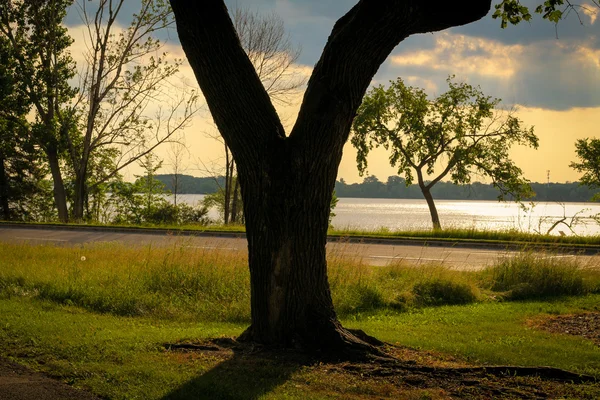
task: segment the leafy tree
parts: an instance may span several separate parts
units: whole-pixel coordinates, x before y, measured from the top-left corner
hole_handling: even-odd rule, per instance
[[[589,187],[590,188],[600,188],[600,139],[594,138],[585,138],[576,141],[576,152],[579,162],[571,162],[570,167],[583,174],[580,180],[580,183]],[[596,193],[592,199],[596,201],[600,201],[600,193]]]
[[[162,164],[154,155],[149,154],[137,163],[146,170],[144,175],[139,175],[134,183],[124,182],[120,180],[108,183],[111,193],[108,203],[112,203],[112,222],[138,225],[143,224],[207,224],[209,221],[207,217],[208,210],[206,207],[192,206],[185,204],[171,204],[167,199],[168,192],[165,188],[165,184],[156,178],[156,171],[161,168]]]
[[[69,159],[74,172],[74,190],[72,213],[74,219],[79,220],[83,218],[88,191],[97,191],[97,187],[116,175],[124,168],[141,159],[162,144],[169,141],[186,126],[197,111],[197,93],[183,85],[174,88],[173,78],[178,73],[182,60],[169,61],[167,53],[162,52],[163,43],[156,36],[162,31],[166,31],[173,22],[173,17],[168,3],[163,0],[142,0],[138,11],[130,17],[129,25],[122,30],[117,22],[124,17],[123,12],[124,0],[101,0],[90,7],[85,0],[79,3],[80,14],[87,29],[87,48],[78,98],[71,111],[80,121],[81,139],[76,138],[78,132],[66,137]],[[89,175],[95,153],[110,148],[115,158],[100,176],[97,172],[92,182]],[[81,109],[85,109],[84,113],[76,113]],[[159,102],[160,106],[150,110]],[[105,151],[101,157],[107,156]]]
[[[110,186],[111,196],[111,201],[113,204],[113,223],[122,223],[138,225],[145,223],[158,223],[169,222],[175,219],[175,210],[168,208],[169,204],[165,198],[166,193],[164,184],[155,178],[156,171],[161,168],[162,164],[154,155],[148,154],[141,159],[138,163],[145,171],[144,175],[136,175],[136,180],[134,183],[124,182],[120,180],[111,182]]]
[[[241,195],[239,191],[239,184],[236,176],[233,176],[231,181],[223,187],[221,187],[215,192],[205,196],[202,203],[205,208],[216,208],[224,224],[233,223],[238,223],[243,224],[244,222],[243,207]],[[228,187],[238,188],[231,194],[226,193]]]
[[[12,46],[6,38],[0,35],[0,212],[0,218],[6,220],[16,219],[29,220],[35,218],[41,214],[45,217],[52,214],[51,197],[50,204],[40,200],[47,199],[49,193],[44,190],[45,186],[43,180],[47,172],[44,166],[40,149],[34,143],[31,136],[31,128],[26,117],[30,104],[23,82],[19,79],[18,66],[12,50]],[[40,212],[39,206],[43,206],[46,211]]]
[[[46,187],[43,181],[47,171],[43,166],[40,151],[28,139],[27,132],[21,124],[14,124],[9,120],[3,120],[0,116],[0,219],[9,220],[27,220],[34,221],[39,213],[39,205],[45,208],[43,220],[46,220],[53,212],[51,192],[46,192]]]
[[[355,351],[376,351],[365,341],[370,341],[369,336],[342,328],[334,310],[328,283],[325,251],[330,203],[344,144],[348,138],[353,118],[375,73],[396,45],[413,34],[438,31],[451,27],[470,23],[485,16],[491,7],[491,1],[455,2],[440,0],[421,2],[402,0],[375,1],[361,0],[345,15],[337,21],[309,80],[299,114],[292,131],[287,135],[268,95],[241,45],[223,0],[171,0],[180,41],[205,97],[219,131],[235,158],[244,203],[251,286],[251,325],[239,339],[270,345],[287,346],[356,355]]]
[[[134,186],[139,194],[142,195],[144,208],[143,211],[146,215],[152,214],[153,210],[160,207],[165,200],[164,195],[167,194],[164,184],[155,178],[156,171],[162,167],[162,161],[152,154],[148,154],[141,159],[138,163],[145,171],[144,176],[136,176],[137,178]]]
[[[441,225],[431,190],[435,184],[447,177],[455,184],[465,184],[470,182],[474,174],[486,176],[492,179],[493,183],[501,191],[500,200],[507,194],[513,195],[517,200],[533,194],[527,180],[522,177],[522,172],[509,157],[508,152],[513,144],[522,144],[537,148],[539,141],[532,128],[523,128],[520,120],[511,115],[504,116],[496,109],[501,101],[484,95],[480,89],[465,83],[454,83],[451,78],[446,79],[450,90],[430,101],[424,90],[405,85],[400,77],[386,88],[380,85],[374,88],[366,95],[353,123],[352,144],[356,147],[358,168],[361,174],[366,170],[369,151],[375,146],[382,146],[391,151],[390,164],[398,168],[398,173],[404,175],[407,185],[412,184],[415,178],[428,204],[434,229],[440,229]],[[426,175],[432,176],[432,180],[426,180]]]
[[[74,127],[74,121],[67,107],[77,92],[70,86],[69,81],[75,74],[75,66],[68,49],[72,41],[62,23],[71,0],[24,1],[14,0],[0,2],[0,36],[11,45],[11,59],[18,65],[18,79],[23,85],[23,89],[35,112],[35,120],[31,125],[30,132],[34,141],[45,153],[52,177],[54,198],[59,218],[63,222],[68,221],[67,197],[61,169],[61,160],[65,147],[65,138]]]
[[[84,200],[85,210],[84,216],[87,221],[104,222],[108,222],[108,216],[106,213],[106,209],[110,201],[109,189],[112,182],[117,182],[123,179],[119,173],[114,175],[107,181],[106,176],[116,169],[115,162],[118,156],[119,150],[115,148],[105,147],[98,149],[91,154],[88,162],[87,177],[86,181],[87,189]],[[73,175],[71,182],[75,183],[76,179]],[[72,194],[71,198],[76,197]]]

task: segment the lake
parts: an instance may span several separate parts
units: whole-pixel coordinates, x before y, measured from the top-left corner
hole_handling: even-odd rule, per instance
[[[570,223],[572,218],[579,213],[579,220],[572,228],[577,235],[589,235],[600,234],[600,225],[591,219],[590,215],[600,214],[600,203],[565,203],[539,202],[525,210],[515,203],[510,202],[457,200],[437,200],[436,203],[441,222],[443,228],[476,228],[482,230],[500,230],[515,229],[525,232],[546,232],[554,222],[568,216],[565,222]],[[348,228],[367,230],[386,228],[393,230],[419,230],[431,228],[430,214],[425,200],[415,199],[378,199],[356,198],[340,198],[337,206],[334,211],[333,226],[339,229]],[[178,200],[192,205],[203,199],[204,195],[178,195]],[[561,224],[551,232],[558,235],[560,230],[568,235],[572,234],[568,227]],[[217,210],[211,210],[209,216],[214,219],[218,218]]]

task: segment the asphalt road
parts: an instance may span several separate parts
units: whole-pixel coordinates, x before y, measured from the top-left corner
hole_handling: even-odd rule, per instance
[[[0,227],[0,242],[25,242],[33,244],[51,244],[65,246],[79,246],[101,242],[117,242],[132,246],[182,246],[192,248],[233,252],[247,252],[247,243],[245,238],[200,236],[178,236],[166,234],[129,232],[112,232],[91,230],[63,229],[51,228],[53,229]],[[407,245],[394,243],[386,244],[352,243],[348,242],[328,242],[327,247],[328,255],[355,259],[369,265],[383,266],[394,262],[403,261],[415,265],[438,264],[457,269],[480,269],[495,262],[503,257],[512,257],[519,251],[504,249],[482,248],[470,248],[446,246],[431,246],[420,244]],[[587,266],[600,268],[600,255],[590,256],[567,254],[551,254],[539,253],[537,257],[570,258],[578,258]]]

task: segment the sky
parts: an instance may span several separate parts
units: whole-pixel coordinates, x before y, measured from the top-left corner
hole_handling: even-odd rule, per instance
[[[512,157],[522,169],[526,178],[538,182],[556,182],[577,181],[580,175],[569,167],[569,163],[576,160],[574,143],[578,138],[600,137],[600,23],[597,18],[599,9],[588,0],[582,0],[578,15],[572,13],[557,26],[535,15],[531,22],[501,29],[499,20],[492,19],[492,11],[480,21],[445,31],[411,36],[398,45],[373,78],[373,85],[384,84],[399,77],[411,85],[424,88],[430,96],[439,95],[447,89],[445,81],[449,75],[455,75],[457,80],[480,86],[485,94],[500,98],[504,107],[515,107],[519,118],[528,126],[533,126],[540,140],[540,149],[516,148],[511,150]],[[275,13],[282,18],[292,43],[301,46],[302,52],[294,68],[298,73],[308,77],[319,57],[334,23],[355,4],[356,0],[226,0],[227,8],[243,7],[258,13]],[[186,160],[183,164],[186,174],[201,176],[218,169],[223,162],[222,144],[213,138],[217,132],[207,111],[202,111],[184,133]],[[383,181],[398,171],[389,165],[388,155],[381,149],[370,154],[368,172]],[[364,178],[359,176],[355,159],[356,153],[348,142],[337,176],[349,182],[360,182]],[[81,63],[84,46],[81,23],[75,10],[71,10],[65,22],[75,40],[72,51],[75,60]],[[292,127],[302,96],[301,92],[292,97],[289,105],[276,107],[287,129]],[[161,37],[166,41],[164,48],[171,56],[185,58],[175,32],[171,31]],[[162,173],[171,173],[171,147],[167,145],[156,153],[164,160]],[[186,63],[181,68],[180,75],[194,86],[195,81],[190,67]],[[127,0],[127,9],[123,10],[123,25],[139,3],[135,0]],[[124,177],[130,178],[140,170],[134,167],[127,170]],[[523,0],[532,9],[541,1]]]

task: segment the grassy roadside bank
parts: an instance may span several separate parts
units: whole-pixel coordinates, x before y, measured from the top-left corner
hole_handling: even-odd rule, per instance
[[[278,361],[229,354],[168,351],[163,344],[239,335],[249,322],[249,289],[245,257],[235,254],[186,248],[180,245],[169,248],[129,248],[113,244],[68,248],[3,244],[0,248],[0,355],[9,357],[108,398],[125,399],[183,398],[193,390],[208,394],[206,398],[446,398],[454,388],[397,383],[389,379],[364,377],[328,364],[282,364]],[[399,264],[388,267],[371,267],[336,258],[330,259],[330,278],[335,304],[345,326],[359,328],[387,342],[403,346],[395,349],[399,356],[423,366],[459,366],[485,364],[548,365],[600,377],[600,350],[592,341],[578,336],[553,333],[538,327],[553,316],[600,311],[600,270],[580,267],[567,258],[536,259],[526,254],[514,259],[499,260],[498,266],[479,272],[451,271],[436,265],[416,269]],[[568,398],[597,398],[600,393],[598,385],[566,386],[555,389]],[[544,386],[543,382],[523,380],[520,385]]]
[[[454,242],[512,243],[521,244],[525,247],[541,244],[579,246],[583,248],[587,246],[600,247],[600,235],[576,236],[566,236],[526,233],[514,230],[499,231],[495,230],[457,229],[450,228],[439,230],[391,230],[383,227],[377,230],[339,229],[333,227],[328,230],[328,236],[342,240],[347,238],[400,239],[425,239]],[[4,225],[21,226],[59,227],[74,228],[115,228],[132,229],[151,232],[167,230],[175,234],[179,232],[194,233],[224,233],[228,234],[245,233],[245,227],[241,225],[120,225],[41,223],[32,224],[26,223],[0,221],[0,228]]]

